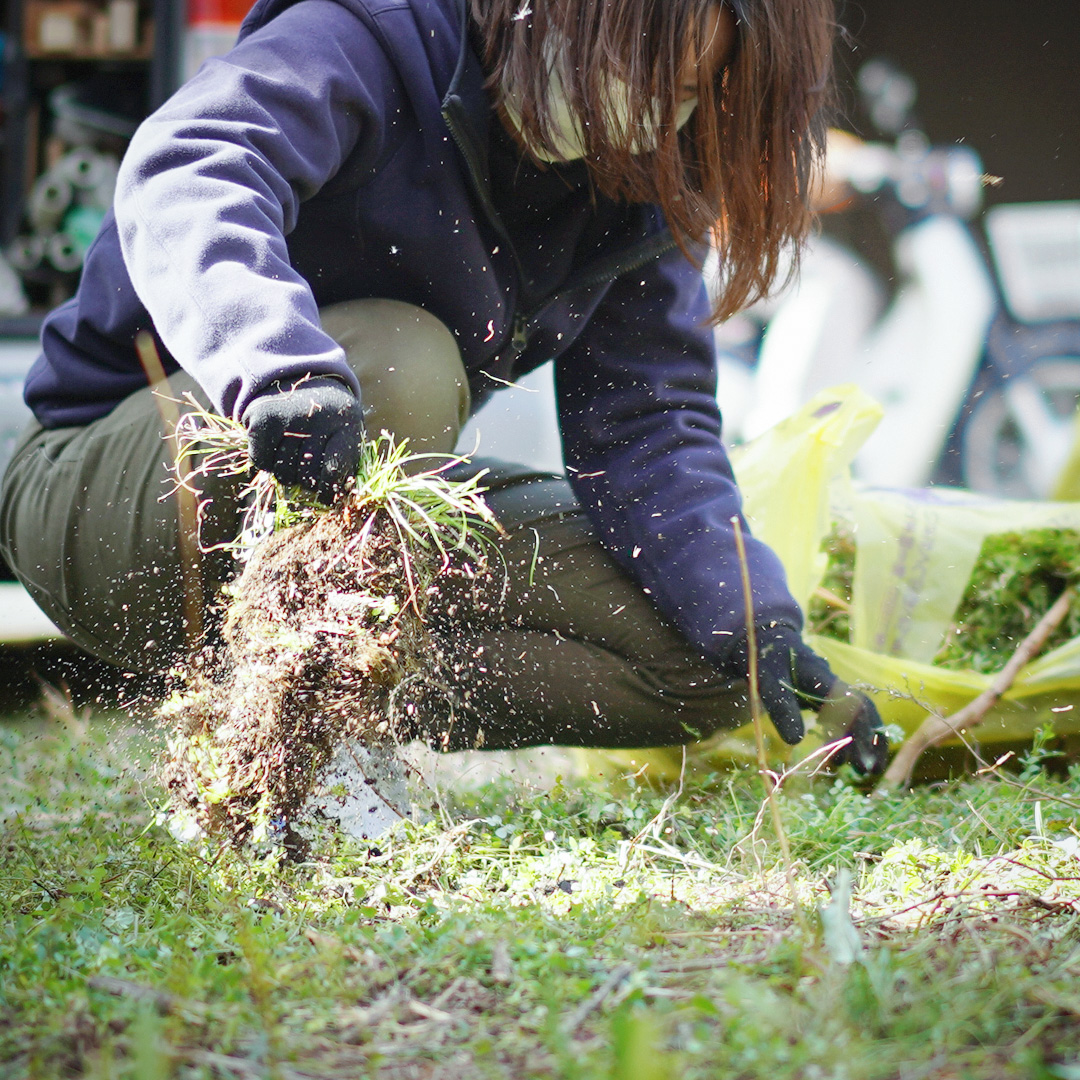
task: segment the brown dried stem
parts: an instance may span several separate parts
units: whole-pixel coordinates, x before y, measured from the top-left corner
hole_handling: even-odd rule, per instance
[[[201,553],[198,541],[198,504],[194,491],[181,482],[173,493],[176,503],[185,631],[189,653],[194,653],[202,639],[204,601],[201,568]],[[176,400],[171,395],[169,382],[152,336],[146,331],[142,331],[135,337],[135,348],[154,395],[172,460],[179,472],[181,456],[178,431],[181,415]]]
[[[917,760],[926,749],[981,723],[1012,685],[1020,670],[1043,649],[1050,636],[1067,615],[1075,590],[1071,586],[1066,588],[1029,634],[1023,640],[1004,666],[994,678],[990,686],[966,706],[948,718],[930,713],[915,732],[902,744],[893,761],[878,783],[877,790],[883,794],[899,786],[907,786]]]
[[[748,654],[748,689],[759,771],[765,789],[774,831],[781,849],[787,883],[795,919],[800,928],[805,929],[803,914],[796,890],[793,860],[777,796],[779,786],[775,775],[768,767],[765,745],[763,711],[758,690],[756,635],[750,577],[740,518],[732,517],[744,596]]]

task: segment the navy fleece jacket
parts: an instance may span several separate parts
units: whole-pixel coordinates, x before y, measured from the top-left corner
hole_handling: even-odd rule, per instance
[[[700,275],[676,248],[657,208],[596,199],[589,212],[567,213],[552,222],[547,242],[575,253],[563,280],[539,298],[493,198],[486,162],[493,116],[479,61],[469,45],[463,0],[258,0],[230,54],[206,66],[137,131],[122,166],[115,207],[89,252],[77,296],[47,317],[42,355],[27,381],[26,400],[45,427],[87,424],[146,383],[132,342],[140,329],[153,332],[167,371],[188,370],[223,413],[236,416],[272,384],[308,373],[337,375],[359,390],[340,348],[319,327],[318,307],[358,297],[390,297],[423,306],[456,335],[477,407],[497,385],[554,359],[562,438],[571,484],[611,553],[705,656],[721,663],[744,624],[744,609],[731,522],[741,501],[721,442],[708,307]],[[748,551],[756,618],[802,625],[774,553],[752,540]]]

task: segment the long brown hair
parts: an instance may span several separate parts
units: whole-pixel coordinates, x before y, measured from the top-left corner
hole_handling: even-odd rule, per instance
[[[824,143],[824,111],[831,74],[832,0],[723,0],[736,17],[735,55],[713,78],[699,69],[696,109],[689,123],[677,133],[674,124],[686,56],[701,54],[709,7],[707,0],[470,0],[472,15],[481,35],[489,88],[500,101],[511,87],[524,144],[556,151],[555,132],[547,105],[553,54],[564,47],[561,75],[571,114],[576,118],[592,180],[604,195],[618,200],[658,203],[683,251],[688,253],[711,231],[721,259],[723,285],[713,315],[719,321],[768,292],[776,277],[785,245],[803,239],[812,219],[808,204],[811,169]],[[613,74],[629,85],[629,112],[620,120],[610,106],[610,79]],[[636,153],[634,133],[653,127],[662,134],[655,152]]]

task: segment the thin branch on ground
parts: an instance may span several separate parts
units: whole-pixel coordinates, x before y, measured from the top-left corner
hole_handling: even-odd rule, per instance
[[[884,793],[909,783],[917,760],[925,750],[972,727],[979,725],[1012,685],[1019,671],[1040,652],[1053,632],[1067,615],[1075,590],[1071,586],[1066,588],[1034,628],[1020,644],[1002,669],[994,678],[990,686],[965,707],[949,717],[932,714],[928,715],[914,734],[905,741],[879,782],[876,791]]]
[[[777,776],[769,769],[765,748],[763,711],[759,695],[757,663],[756,635],[750,577],[740,518],[736,516],[731,519],[733,525],[739,561],[744,596],[749,660],[748,673],[748,688],[759,770],[765,789],[773,825],[781,850],[794,917],[801,930],[806,930],[805,918],[796,891],[793,860],[777,797],[778,787]]]
[[[617,966],[591,996],[584,1001],[579,1006],[566,1020],[562,1027],[563,1033],[568,1036],[572,1036],[591,1013],[601,1006],[606,999],[627,979],[637,970],[634,964],[624,963]]]

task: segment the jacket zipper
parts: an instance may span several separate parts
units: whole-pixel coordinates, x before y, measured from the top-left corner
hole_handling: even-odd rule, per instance
[[[547,307],[568,293],[613,281],[617,277],[640,267],[677,246],[674,238],[668,238],[662,243],[645,242],[641,245],[628,249],[626,255],[631,251],[635,251],[635,256],[609,260],[611,264],[591,273],[573,277],[562,287],[550,293],[529,311],[515,315],[512,341],[516,350],[514,356],[520,355],[527,346],[529,326]],[[660,233],[652,240],[659,240],[664,234]],[[648,248],[642,252],[642,247]],[[521,345],[517,347],[520,339]]]
[[[515,313],[513,319],[510,343],[512,355],[515,358],[521,355],[528,346],[528,328],[529,316],[521,313]]]
[[[530,324],[549,306],[561,297],[573,291],[609,282],[622,274],[641,266],[676,246],[676,241],[665,231],[628,249],[621,255],[600,260],[600,268],[574,276],[565,284],[547,295],[527,312],[515,311],[512,317],[509,344],[513,358],[520,356],[528,346]],[[517,295],[521,293],[525,274],[517,252],[490,196],[485,180],[480,173],[471,144],[460,128],[451,106],[459,102],[448,94],[441,111],[448,128],[466,164],[469,178],[490,223],[511,254],[517,277]]]

